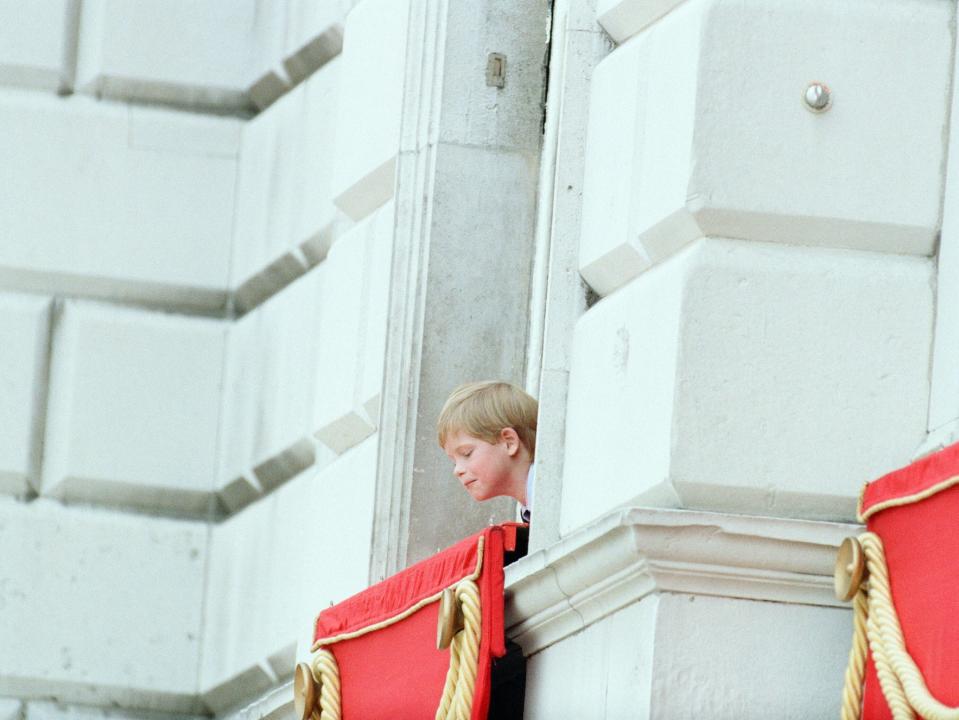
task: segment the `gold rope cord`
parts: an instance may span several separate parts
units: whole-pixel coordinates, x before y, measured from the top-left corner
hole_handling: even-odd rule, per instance
[[[323,648],[318,651],[312,661],[312,670],[319,686],[319,697],[318,702],[311,715],[311,720],[341,720],[340,687],[339,669],[334,656],[329,650]]]
[[[455,593],[456,600],[460,603],[464,617],[464,628],[454,636],[450,646],[450,665],[440,703],[435,716],[435,720],[469,720],[472,709],[472,704],[478,665],[481,624],[480,590],[473,580],[468,579],[462,581],[456,586]]]
[[[841,720],[859,720],[861,711],[863,692],[863,683],[867,654],[866,622],[867,608],[867,595],[864,589],[860,588],[854,599],[854,626],[853,639],[845,679],[841,716]]]
[[[843,693],[842,720],[860,720],[862,692],[868,644],[873,657],[883,694],[892,712],[894,720],[914,720],[917,713],[926,720],[959,720],[959,708],[951,708],[941,703],[931,695],[918,668],[906,649],[901,627],[892,599],[883,545],[878,535],[868,532],[859,536],[869,575],[868,586],[864,585],[854,600],[854,633]]]
[[[436,718],[444,720],[469,720],[477,671],[481,625],[480,593],[476,581],[481,574],[484,555],[485,537],[480,535],[477,542],[477,561],[474,571],[454,585],[456,599],[461,605],[464,616],[464,629],[454,636],[450,649],[450,666]],[[341,720],[340,679],[335,657],[326,647],[340,641],[355,638],[385,628],[402,621],[427,605],[439,601],[445,589],[421,600],[395,616],[355,631],[316,640],[311,648],[315,654],[311,666],[316,680],[320,687],[318,705],[311,714],[311,720]]]

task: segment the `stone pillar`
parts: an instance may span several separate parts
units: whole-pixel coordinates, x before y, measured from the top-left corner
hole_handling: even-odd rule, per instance
[[[546,44],[547,4],[539,0],[519,2],[449,0],[441,3],[412,3],[410,11],[397,189],[396,245],[391,278],[391,313],[388,337],[372,579],[377,579],[433,553],[482,525],[514,518],[515,504],[505,500],[476,506],[453,479],[450,464],[435,442],[435,420],[446,396],[460,382],[498,377],[522,385],[527,338],[529,291]],[[503,88],[486,76],[491,52],[506,56]]]

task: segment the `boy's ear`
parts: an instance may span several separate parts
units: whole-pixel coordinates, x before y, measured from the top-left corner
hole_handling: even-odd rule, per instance
[[[520,444],[520,440],[516,431],[510,427],[506,427],[501,430],[500,435],[500,441],[505,444],[507,451],[510,456],[514,456],[519,452]]]

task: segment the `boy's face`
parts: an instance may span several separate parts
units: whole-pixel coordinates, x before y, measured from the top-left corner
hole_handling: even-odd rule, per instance
[[[443,449],[454,463],[453,473],[474,499],[480,501],[507,494],[515,452],[508,441],[501,440],[494,444],[460,431],[448,437]]]

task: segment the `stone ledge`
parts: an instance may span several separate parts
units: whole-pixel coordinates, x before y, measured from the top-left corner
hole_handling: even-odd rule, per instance
[[[630,508],[612,513],[545,549],[532,554],[505,569],[507,636],[522,646],[527,657],[652,593],[677,592],[813,605],[842,606],[832,595],[832,571],[836,548],[844,537],[858,533],[859,525],[677,510]]]
[[[841,539],[860,530],[858,525],[663,509],[630,508],[617,511],[506,568],[506,614],[507,636],[520,644],[529,656],[654,593],[674,592],[822,606],[843,607],[832,595],[832,568],[836,549]],[[287,720],[294,715],[292,682],[282,682],[243,705],[216,716],[222,720]],[[305,660],[309,653],[298,653],[298,660]]]
[[[295,718],[293,681],[289,680],[266,692],[244,706],[219,716],[223,720],[291,720]]]

